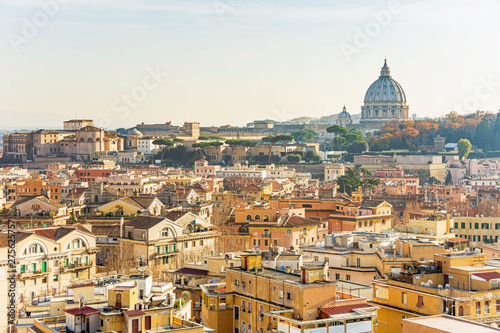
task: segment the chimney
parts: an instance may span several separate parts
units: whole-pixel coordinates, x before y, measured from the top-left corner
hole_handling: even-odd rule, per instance
[[[125,218],[121,217],[120,222],[120,237],[123,237],[124,233],[123,234],[124,219]]]

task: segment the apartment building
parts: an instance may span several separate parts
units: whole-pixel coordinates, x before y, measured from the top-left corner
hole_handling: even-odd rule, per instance
[[[373,304],[380,308],[378,312],[378,332],[389,332],[394,333],[403,332],[403,321],[411,318],[444,314],[454,317],[464,318],[481,324],[498,324],[500,311],[500,290],[498,286],[500,279],[500,269],[487,263],[486,255],[473,252],[435,254],[433,260],[404,265],[399,272],[394,272],[391,277],[373,282]]]
[[[372,319],[378,308],[368,305],[365,298],[352,295],[347,295],[337,290],[335,282],[325,281],[322,267],[312,266],[302,266],[300,274],[261,267],[261,255],[257,253],[246,253],[241,255],[241,267],[226,268],[226,284],[211,284],[202,286],[202,318],[204,325],[219,332],[287,332],[306,332],[311,329],[315,332],[341,332],[372,332],[373,328]]]
[[[70,285],[76,281],[89,279],[96,274],[96,263],[95,258],[97,251],[95,236],[83,227],[79,226],[66,227],[60,226],[18,231],[14,234],[16,262],[16,299],[17,311],[31,304],[37,297],[50,295],[65,292]],[[2,255],[1,265],[4,271],[8,271],[8,257],[9,247],[8,236],[6,232],[0,234],[2,246],[0,248]],[[6,309],[7,296],[0,301],[0,309]],[[8,316],[4,315],[1,320]],[[7,325],[0,325],[2,328]]]
[[[213,254],[215,240],[217,233],[214,226],[210,224],[198,216],[187,212],[173,212],[164,217],[136,216],[128,222],[124,224],[122,238],[120,238],[120,246],[123,248],[131,247],[131,256],[137,261],[140,266],[147,266],[148,269],[157,273],[164,269],[181,268],[185,262],[193,262],[199,260],[204,255],[208,255]]]
[[[454,224],[454,233],[458,236],[469,240],[469,244],[473,247],[478,248],[484,245],[496,243],[498,242],[498,236],[500,232],[500,218],[494,217],[470,216],[454,216],[453,220]]]

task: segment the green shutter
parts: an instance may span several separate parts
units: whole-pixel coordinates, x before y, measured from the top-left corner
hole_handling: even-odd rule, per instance
[[[24,273],[25,271],[25,265],[20,265],[20,273]]]
[[[168,245],[165,245],[164,248],[164,253],[168,253]]]
[[[42,262],[41,270],[42,272],[46,272],[47,270],[47,262],[43,261],[45,262]]]

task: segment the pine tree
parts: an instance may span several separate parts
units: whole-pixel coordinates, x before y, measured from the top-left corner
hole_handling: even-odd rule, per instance
[[[452,185],[453,183],[451,172],[452,171],[448,171],[445,181],[445,185]]]

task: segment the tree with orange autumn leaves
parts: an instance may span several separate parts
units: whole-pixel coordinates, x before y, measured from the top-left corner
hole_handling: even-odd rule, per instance
[[[419,146],[428,145],[433,145],[433,139],[438,135],[444,137],[448,143],[457,143],[461,138],[470,140],[472,144],[487,151],[494,149],[500,149],[500,116],[490,113],[482,111],[478,111],[471,114],[461,115],[456,112],[450,112],[442,118],[403,122],[395,121],[387,123],[378,131],[368,138],[368,142],[372,151],[377,151],[393,149],[404,149],[417,150]]]

